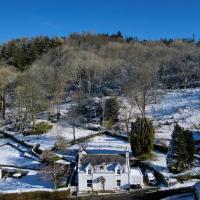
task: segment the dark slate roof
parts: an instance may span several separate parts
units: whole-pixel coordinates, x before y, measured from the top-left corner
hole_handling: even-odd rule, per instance
[[[87,165],[85,164],[91,163],[93,166],[98,165],[105,163],[106,164],[110,163],[114,163],[118,162],[122,165],[126,163],[126,160],[124,156],[120,155],[116,155],[102,154],[86,154],[85,156],[84,154],[81,160],[81,164],[83,165]]]

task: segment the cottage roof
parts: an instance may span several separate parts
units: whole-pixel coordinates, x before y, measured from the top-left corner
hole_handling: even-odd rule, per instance
[[[119,162],[122,165],[126,163],[126,160],[124,156],[120,155],[98,154],[86,154],[88,155],[83,155],[83,157],[81,159],[81,164],[83,165],[87,165],[85,164],[91,163],[93,166],[102,164],[106,164]]]

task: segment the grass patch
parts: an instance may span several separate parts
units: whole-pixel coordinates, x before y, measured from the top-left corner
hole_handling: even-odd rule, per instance
[[[109,129],[112,128],[112,127],[114,124],[112,120],[110,118],[109,120],[105,120],[103,126],[104,126]]]
[[[144,160],[156,160],[156,155],[151,152],[150,153],[146,153],[139,156],[138,155],[138,159],[143,161]]]
[[[56,162],[56,161],[60,160],[60,157],[56,155],[54,155],[53,157],[52,155],[52,159],[51,157],[52,161]]]

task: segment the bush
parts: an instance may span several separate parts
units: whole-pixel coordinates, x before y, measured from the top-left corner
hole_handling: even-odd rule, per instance
[[[37,123],[35,127],[35,131],[34,129],[35,134],[42,134],[48,132],[51,128],[52,130],[53,125],[46,122],[39,122],[41,123]]]

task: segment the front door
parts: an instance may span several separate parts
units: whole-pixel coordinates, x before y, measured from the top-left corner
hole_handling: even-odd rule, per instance
[[[101,190],[105,190],[105,181],[103,180],[102,179],[100,184],[101,186]]]

